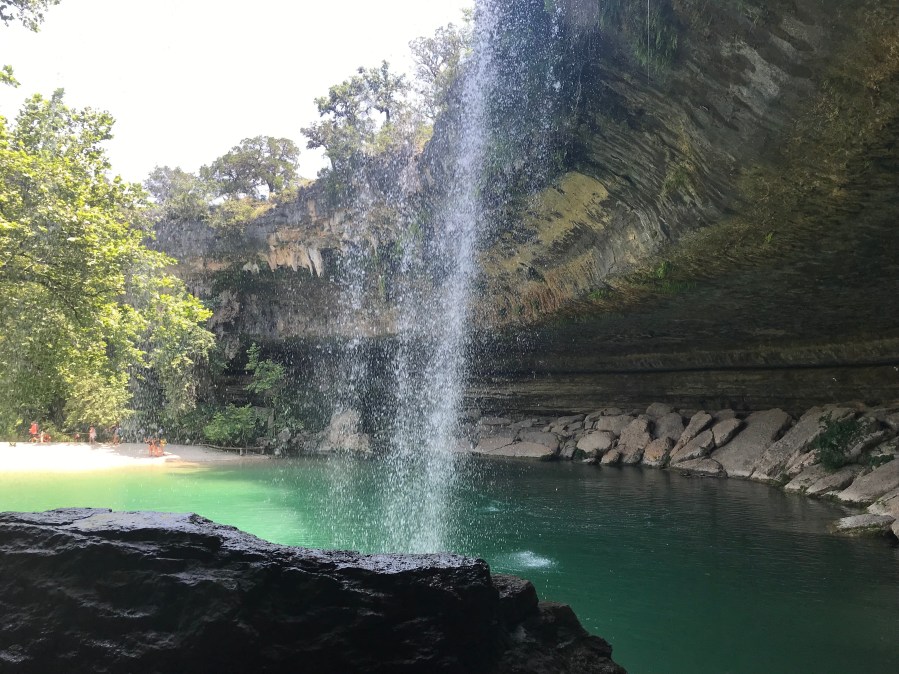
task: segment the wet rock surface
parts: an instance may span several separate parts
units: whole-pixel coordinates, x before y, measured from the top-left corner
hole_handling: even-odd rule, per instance
[[[485,562],[453,555],[373,555],[312,550],[275,545],[192,514],[122,513],[94,509],[74,509],[35,513],[0,513],[0,605],[0,669],[5,672],[295,672],[590,672],[616,674],[625,672],[611,660],[611,648],[603,639],[586,634],[569,607],[538,601],[532,584],[517,578],[491,575]]]

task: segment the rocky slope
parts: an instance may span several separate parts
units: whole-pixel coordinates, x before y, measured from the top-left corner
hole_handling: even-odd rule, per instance
[[[5,672],[165,672],[188,671],[243,672],[503,672],[592,672],[610,674],[625,672],[611,660],[611,646],[584,631],[569,606],[539,601],[531,583],[511,576],[492,576],[485,562],[452,555],[390,556],[308,550],[275,545],[191,514],[121,513],[95,509],[0,514],[0,669]]]

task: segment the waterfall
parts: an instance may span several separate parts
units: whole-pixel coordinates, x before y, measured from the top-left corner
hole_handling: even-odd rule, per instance
[[[487,94],[495,87],[492,51],[497,15],[492,1],[478,3],[473,49],[462,84],[458,133],[445,148],[449,182],[434,224],[434,235],[423,247],[410,246],[402,264],[405,271],[426,270],[438,277],[435,289],[419,290],[415,283],[409,283],[399,302],[399,345],[394,364],[398,405],[389,459],[391,465],[386,520],[388,548],[422,552],[442,549],[447,521],[444,512],[453,487],[459,411],[466,380],[466,353],[469,342],[472,289],[477,273],[476,253],[483,216],[480,187],[489,133]]]
[[[391,322],[395,336],[382,372],[375,373],[363,363],[365,337],[348,325],[364,317],[365,286],[372,284],[360,267],[370,260],[356,249],[344,278],[343,313],[350,318],[347,326],[351,336],[344,355],[343,375],[347,380],[338,402],[343,408],[359,405],[366,378],[381,377],[389,380],[390,400],[377,401],[375,417],[384,431],[379,458],[387,469],[378,507],[384,529],[377,540],[369,533],[361,540],[338,539],[337,545],[397,552],[432,552],[445,549],[452,538],[447,514],[454,487],[456,461],[463,459],[456,450],[460,442],[459,414],[465,389],[472,331],[473,292],[478,276],[478,252],[486,234],[488,205],[484,194],[497,194],[523,175],[532,177],[539,168],[521,167],[522,157],[501,176],[500,185],[487,186],[490,160],[496,160],[498,148],[528,147],[539,166],[547,149],[554,95],[559,91],[551,72],[529,46],[517,43],[509,34],[510,9],[499,0],[478,0],[471,53],[463,64],[450,118],[432,142],[440,175],[425,235],[418,235],[410,224],[418,215],[412,194],[421,189],[421,166],[410,164],[396,174],[396,186],[387,194],[388,205],[410,232],[399,240],[402,252],[391,279]],[[350,468],[336,468],[330,508],[357,508],[364,502],[349,483]],[[497,111],[516,110],[514,120],[497,123]],[[510,143],[496,131],[503,128],[517,138]],[[357,200],[356,209],[365,213],[373,204]],[[544,11],[542,2],[526,0],[527,4]],[[527,69],[536,62],[542,67]]]

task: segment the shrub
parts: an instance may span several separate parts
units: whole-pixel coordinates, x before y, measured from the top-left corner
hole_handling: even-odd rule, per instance
[[[817,449],[819,462],[829,471],[835,471],[850,462],[847,453],[851,445],[861,434],[862,429],[861,425],[857,420],[850,418],[839,420],[834,420],[832,414],[828,414],[822,419],[824,430],[815,440],[812,444],[812,449]]]
[[[229,404],[225,409],[214,413],[212,421],[203,428],[203,433],[206,440],[214,444],[229,446],[247,446],[253,443],[257,435],[258,417],[254,409],[249,405],[239,407]]]

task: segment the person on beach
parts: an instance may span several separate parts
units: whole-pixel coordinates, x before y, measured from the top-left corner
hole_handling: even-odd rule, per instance
[[[33,421],[30,426],[29,431],[31,438],[31,442],[37,442],[41,439],[38,437],[39,433],[39,427],[36,421]]]
[[[97,433],[95,427],[91,425],[88,432],[89,443],[92,445],[96,443]]]
[[[116,423],[112,429],[112,441],[113,445],[119,445],[121,441],[120,434],[120,424]]]

